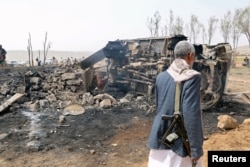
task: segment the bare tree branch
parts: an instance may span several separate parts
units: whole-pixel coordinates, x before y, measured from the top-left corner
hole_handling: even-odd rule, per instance
[[[239,25],[242,32],[246,37],[248,41],[249,45],[250,48],[250,6],[247,7],[241,10],[239,17]]]
[[[173,34],[177,35],[178,34],[183,34],[183,26],[184,22],[183,22],[182,18],[181,18],[178,16],[175,21],[175,23],[173,27]]]
[[[150,32],[150,36],[153,37],[154,25],[154,23],[153,18],[148,18],[146,24]]]
[[[216,29],[216,25],[218,21],[218,20],[215,16],[211,16],[209,19],[208,24],[208,44],[211,45],[211,41],[215,33]]]
[[[30,66],[34,66],[33,55],[33,53],[31,41],[31,35],[29,32],[28,45],[27,47],[29,59],[29,64]]]
[[[234,16],[232,22],[231,35],[233,43],[233,49],[236,50],[237,50],[238,46],[238,42],[241,34],[241,30],[239,25],[239,21],[240,11],[239,9],[236,9],[234,13]]]
[[[51,46],[51,42],[48,42],[47,44],[47,31],[45,34],[45,39],[43,44],[44,54],[44,61],[43,65],[45,65],[46,57],[47,59],[48,52]]]
[[[159,35],[159,29],[161,17],[160,13],[157,11],[154,13],[154,37],[158,37]]]
[[[191,19],[189,24],[190,34],[190,41],[191,43],[193,39],[193,43],[196,43],[196,40],[200,32],[200,23],[197,16],[195,15],[191,15]]]
[[[232,18],[231,13],[230,11],[226,11],[228,12],[224,15],[223,19],[220,20],[220,27],[225,44],[226,43],[230,42],[229,41],[229,37],[232,25]]]

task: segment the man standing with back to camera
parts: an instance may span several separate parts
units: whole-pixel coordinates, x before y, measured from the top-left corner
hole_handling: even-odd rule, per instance
[[[174,50],[175,59],[168,69],[157,76],[155,92],[156,92],[156,114],[149,137],[148,146],[150,149],[148,167],[190,167],[194,165],[198,167],[202,167],[200,158],[203,154],[203,138],[202,123],[200,103],[200,88],[201,80],[200,73],[192,69],[195,58],[195,50],[193,45],[186,41],[179,41],[175,47]],[[182,113],[185,127],[187,132],[188,139],[190,146],[190,150],[191,158],[187,153],[183,145],[182,139],[180,137],[174,141],[171,148],[165,145],[162,141],[162,137],[167,128],[166,120],[162,120],[162,115],[173,115],[175,108],[176,81],[182,84],[182,89],[180,95],[180,112]]]

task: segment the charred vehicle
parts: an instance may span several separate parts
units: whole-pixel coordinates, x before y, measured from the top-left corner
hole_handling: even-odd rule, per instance
[[[104,89],[107,92],[114,95],[118,92],[132,92],[136,95],[144,95],[148,97],[148,99],[152,99],[154,95],[154,85],[157,74],[167,69],[168,67],[174,59],[173,53],[176,43],[182,40],[187,40],[187,37],[183,35],[177,35],[172,37],[152,38],[144,38],[123,40],[109,41],[105,47],[81,62],[81,67],[84,69],[91,66],[106,57],[107,61],[107,70],[106,72],[108,81]],[[218,43],[220,44],[210,46],[205,44],[194,44],[196,52],[196,59],[193,68],[201,73],[202,78],[201,89],[201,102],[203,110],[213,107],[221,98],[225,90],[227,84],[227,80],[231,63],[232,53],[231,46],[227,43]]]

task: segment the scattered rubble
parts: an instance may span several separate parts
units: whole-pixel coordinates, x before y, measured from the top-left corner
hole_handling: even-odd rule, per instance
[[[98,90],[95,75],[95,70],[93,67],[83,70],[77,66],[64,68],[56,67],[51,69],[41,68],[36,68],[26,71],[10,71],[4,74],[6,75],[4,83],[0,87],[0,100],[5,102],[7,97],[13,96],[13,94],[23,94],[15,102],[13,110],[17,108],[23,108],[29,111],[35,112],[36,111],[49,110],[49,109],[62,112],[63,115],[76,115],[85,113],[84,107],[91,106],[106,109],[116,106],[124,105],[134,99],[132,98],[137,98],[136,100],[138,107],[143,110],[146,110],[151,106],[146,103],[143,97],[134,97],[134,95],[129,93],[119,100],[110,95],[101,91],[95,91]],[[9,106],[4,105],[0,111],[5,109]]]
[[[85,113],[85,110],[81,105],[77,104],[73,104],[66,106],[63,110],[63,115],[79,115]]]
[[[227,130],[232,129],[234,129],[238,127],[239,125],[236,119],[235,119],[228,115],[222,115],[218,116],[218,121],[219,119],[217,126],[219,128]]]
[[[10,98],[0,106],[0,112],[4,111],[7,107],[8,107],[14,102],[23,96],[23,94],[20,94],[18,93],[16,94]]]
[[[250,118],[246,119],[245,119],[242,124],[246,125],[250,125]]]

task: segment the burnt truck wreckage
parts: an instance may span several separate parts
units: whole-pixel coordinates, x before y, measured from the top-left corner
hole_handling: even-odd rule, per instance
[[[183,35],[176,35],[171,37],[149,38],[130,39],[124,40],[109,41],[106,46],[90,56],[81,62],[81,67],[85,69],[93,65],[102,59],[107,58],[107,65],[106,72],[107,82],[104,88],[104,91],[114,96],[115,96],[117,92],[125,92],[123,93],[131,92],[137,95],[145,95],[148,99],[152,99],[154,95],[154,85],[157,74],[167,69],[168,67],[174,59],[173,53],[176,43],[182,40],[187,40],[187,37]],[[196,52],[196,59],[193,68],[201,73],[202,80],[201,87],[201,99],[202,109],[205,110],[215,106],[222,96],[226,88],[229,71],[232,57],[232,49],[229,43],[220,43],[216,45],[194,44]]]

